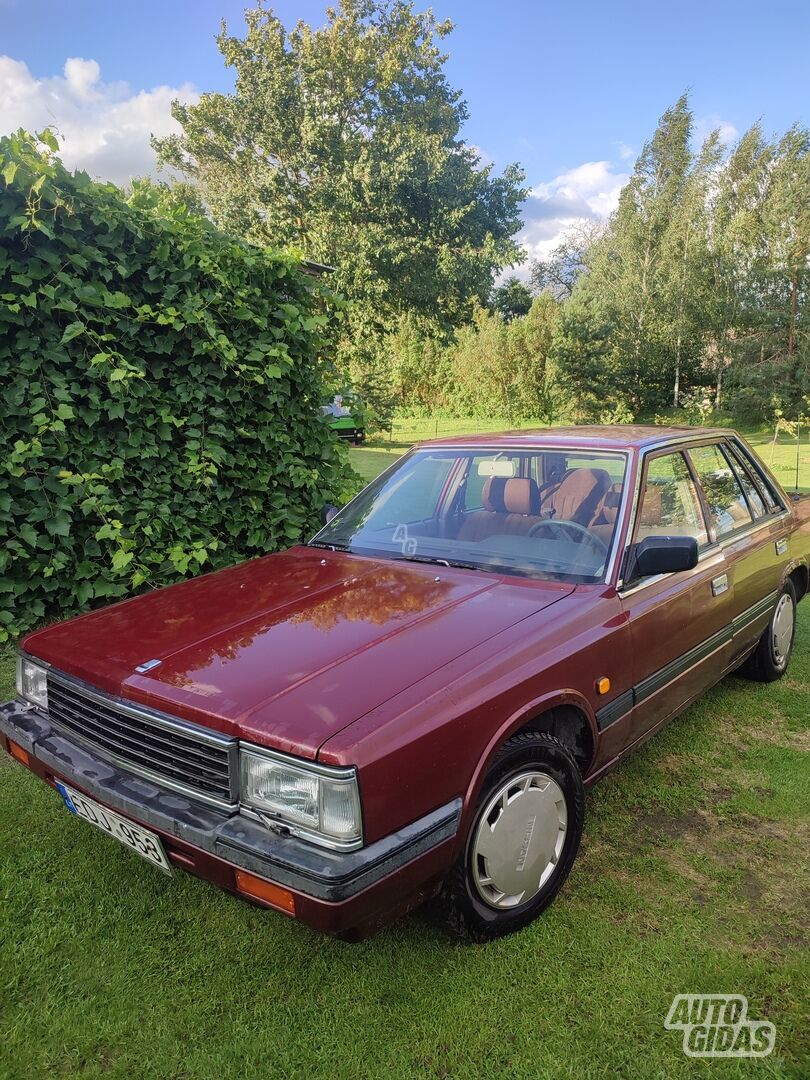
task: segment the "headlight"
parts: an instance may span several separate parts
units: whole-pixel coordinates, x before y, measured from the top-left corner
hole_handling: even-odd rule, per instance
[[[297,762],[280,754],[256,748],[241,748],[241,802],[278,819],[297,833],[329,847],[352,850],[362,845],[362,827],[360,802],[356,771],[350,768],[337,768]]]
[[[48,708],[47,683],[47,672],[45,668],[33,662],[22,655],[17,655],[16,684],[18,695],[45,710]]]

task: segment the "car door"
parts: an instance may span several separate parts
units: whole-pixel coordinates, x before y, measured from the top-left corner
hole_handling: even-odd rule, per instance
[[[629,624],[632,647],[633,707],[630,722],[621,739],[626,745],[656,728],[718,678],[727,666],[730,649],[731,589],[724,551],[713,543],[696,478],[684,451],[671,447],[645,456],[634,524],[619,594]],[[686,535],[696,538],[699,548],[699,564],[690,571],[639,579],[632,575],[633,548],[647,536]]]
[[[785,515],[779,513],[755,479],[744,460],[727,439],[689,448],[688,454],[703,494],[711,529],[725,556],[731,588],[731,618],[733,637],[732,662],[744,654],[759,637],[766,625],[775,605],[784,561],[784,548],[780,542],[785,532]]]

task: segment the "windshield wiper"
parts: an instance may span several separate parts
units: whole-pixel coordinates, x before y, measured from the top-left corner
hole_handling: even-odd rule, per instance
[[[350,551],[350,546],[347,544],[338,542],[310,541],[306,546],[314,547],[336,551]]]
[[[448,559],[436,556],[418,555],[403,555],[391,556],[397,561],[408,561],[436,565],[442,565],[448,567],[476,570],[486,572],[486,568],[478,565]]]

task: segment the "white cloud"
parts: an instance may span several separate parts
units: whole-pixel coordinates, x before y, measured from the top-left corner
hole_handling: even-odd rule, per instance
[[[125,185],[133,177],[156,173],[155,155],[149,141],[152,134],[162,136],[180,130],[170,113],[171,101],[176,98],[189,102],[197,101],[200,93],[188,83],[177,87],[162,86],[134,93],[124,82],[106,83],[102,81],[100,68],[96,60],[67,58],[62,75],[36,79],[24,62],[0,54],[0,134],[6,134],[21,127],[35,131],[51,125],[60,136],[61,158],[69,169],[85,169],[93,177]]]
[[[711,114],[704,117],[696,118],[694,125],[694,141],[699,146],[714,130],[718,130],[721,144],[728,146],[739,138],[739,132],[735,125],[715,114]]]
[[[594,222],[605,218],[617,207],[620,190],[627,182],[630,176],[607,161],[595,161],[584,163],[548,181],[534,186],[523,208],[524,224],[516,239],[527,252],[527,262],[512,272],[524,277],[528,276],[528,261],[545,257],[557,246],[564,234],[583,219]]]
[[[618,153],[622,161],[630,161],[636,158],[636,152],[632,146],[621,141],[618,145]]]

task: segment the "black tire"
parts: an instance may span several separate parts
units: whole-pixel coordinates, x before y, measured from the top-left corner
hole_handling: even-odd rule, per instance
[[[739,674],[752,680],[767,683],[780,679],[787,672],[795,640],[796,618],[796,594],[794,584],[788,579],[785,583],[768,624],[754,650],[739,669]],[[790,628],[789,643],[781,649],[777,647],[775,629],[781,608],[789,609],[791,622]]]
[[[513,736],[499,750],[486,777],[462,852],[443,884],[437,902],[438,911],[454,932],[471,942],[485,942],[518,931],[533,921],[554,899],[568,876],[579,848],[584,820],[585,798],[580,771],[569,749],[559,740],[547,734],[529,732]],[[492,906],[482,898],[473,868],[474,845],[484,813],[489,803],[510,781],[538,769],[557,784],[564,797],[567,825],[561,849],[548,877],[530,899],[506,910]],[[531,844],[534,819],[531,824],[521,852],[524,858]]]

